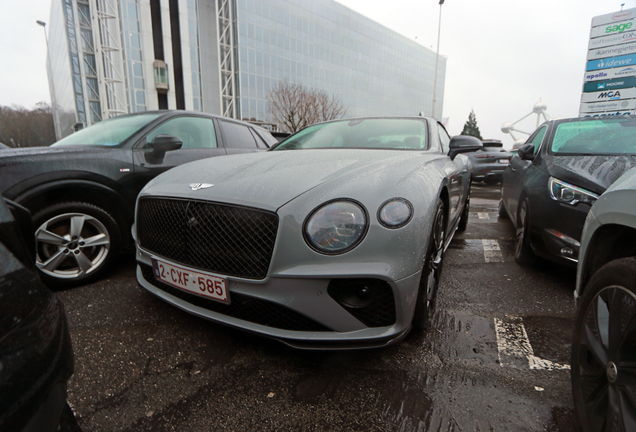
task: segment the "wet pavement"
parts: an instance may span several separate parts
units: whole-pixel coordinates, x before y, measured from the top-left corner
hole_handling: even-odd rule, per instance
[[[317,352],[293,350],[278,342],[238,331],[189,315],[157,299],[136,286],[132,257],[124,258],[108,280],[57,293],[66,305],[76,357],[76,371],[69,384],[69,399],[84,431],[345,431],[576,431],[570,386],[569,349],[573,312],[574,270],[542,262],[528,268],[518,266],[513,259],[513,230],[509,221],[497,217],[498,187],[474,184],[467,232],[457,234],[447,251],[432,330],[410,333],[405,340],[388,348],[373,350]]]

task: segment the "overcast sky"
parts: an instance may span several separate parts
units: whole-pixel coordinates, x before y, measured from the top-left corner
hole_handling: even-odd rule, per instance
[[[547,113],[553,117],[573,117],[578,115],[590,27],[592,17],[620,10],[636,7],[636,0],[446,0],[442,8],[440,52],[447,60],[443,116],[449,118],[448,129],[451,135],[459,134],[472,108],[483,138],[501,139],[508,148],[514,143],[510,136],[501,132],[502,123],[517,121],[531,112],[534,105],[540,101],[547,105]],[[0,0],[0,105],[20,105],[30,109],[39,101],[51,102],[45,72],[46,50],[43,28],[36,24],[36,20],[49,21],[50,0]],[[439,9],[438,0],[337,0],[338,2],[435,51],[437,44]],[[516,125],[519,129],[531,132],[535,129],[537,116],[533,115]]]

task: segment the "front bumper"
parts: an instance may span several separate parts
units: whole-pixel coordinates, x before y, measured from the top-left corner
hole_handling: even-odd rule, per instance
[[[383,347],[401,340],[410,329],[420,277],[420,272],[398,281],[386,280],[375,274],[348,273],[328,276],[305,273],[294,276],[271,275],[264,280],[257,281],[217,275],[225,279],[231,303],[226,304],[168,285],[155,278],[152,266],[152,255],[138,247],[137,256],[137,278],[140,286],[156,296],[181,309],[198,316],[236,328],[273,338],[293,347],[304,349],[349,349]],[[344,289],[341,280],[356,283],[362,280],[374,284],[372,288],[375,299],[351,306],[348,295],[338,295]]]

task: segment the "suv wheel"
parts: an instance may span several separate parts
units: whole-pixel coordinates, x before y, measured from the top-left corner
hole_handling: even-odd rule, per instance
[[[114,218],[103,209],[88,203],[66,202],[50,206],[37,213],[34,218],[36,249],[36,263],[43,281],[51,287],[69,287],[89,282],[97,278],[117,259],[121,242],[119,230]]]

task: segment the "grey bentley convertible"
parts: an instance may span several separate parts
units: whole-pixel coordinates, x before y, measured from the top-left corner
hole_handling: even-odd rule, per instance
[[[478,150],[482,142],[468,135],[450,138],[443,126],[433,119],[417,117],[409,118],[359,118],[328,122],[309,126],[265,152],[202,160],[179,166],[153,179],[139,194],[133,231],[137,246],[137,278],[142,288],[183,310],[217,322],[270,337],[299,348],[334,349],[379,347],[401,340],[411,328],[426,328],[429,324],[446,249],[456,230],[466,229],[472,169],[468,157],[460,153]]]

